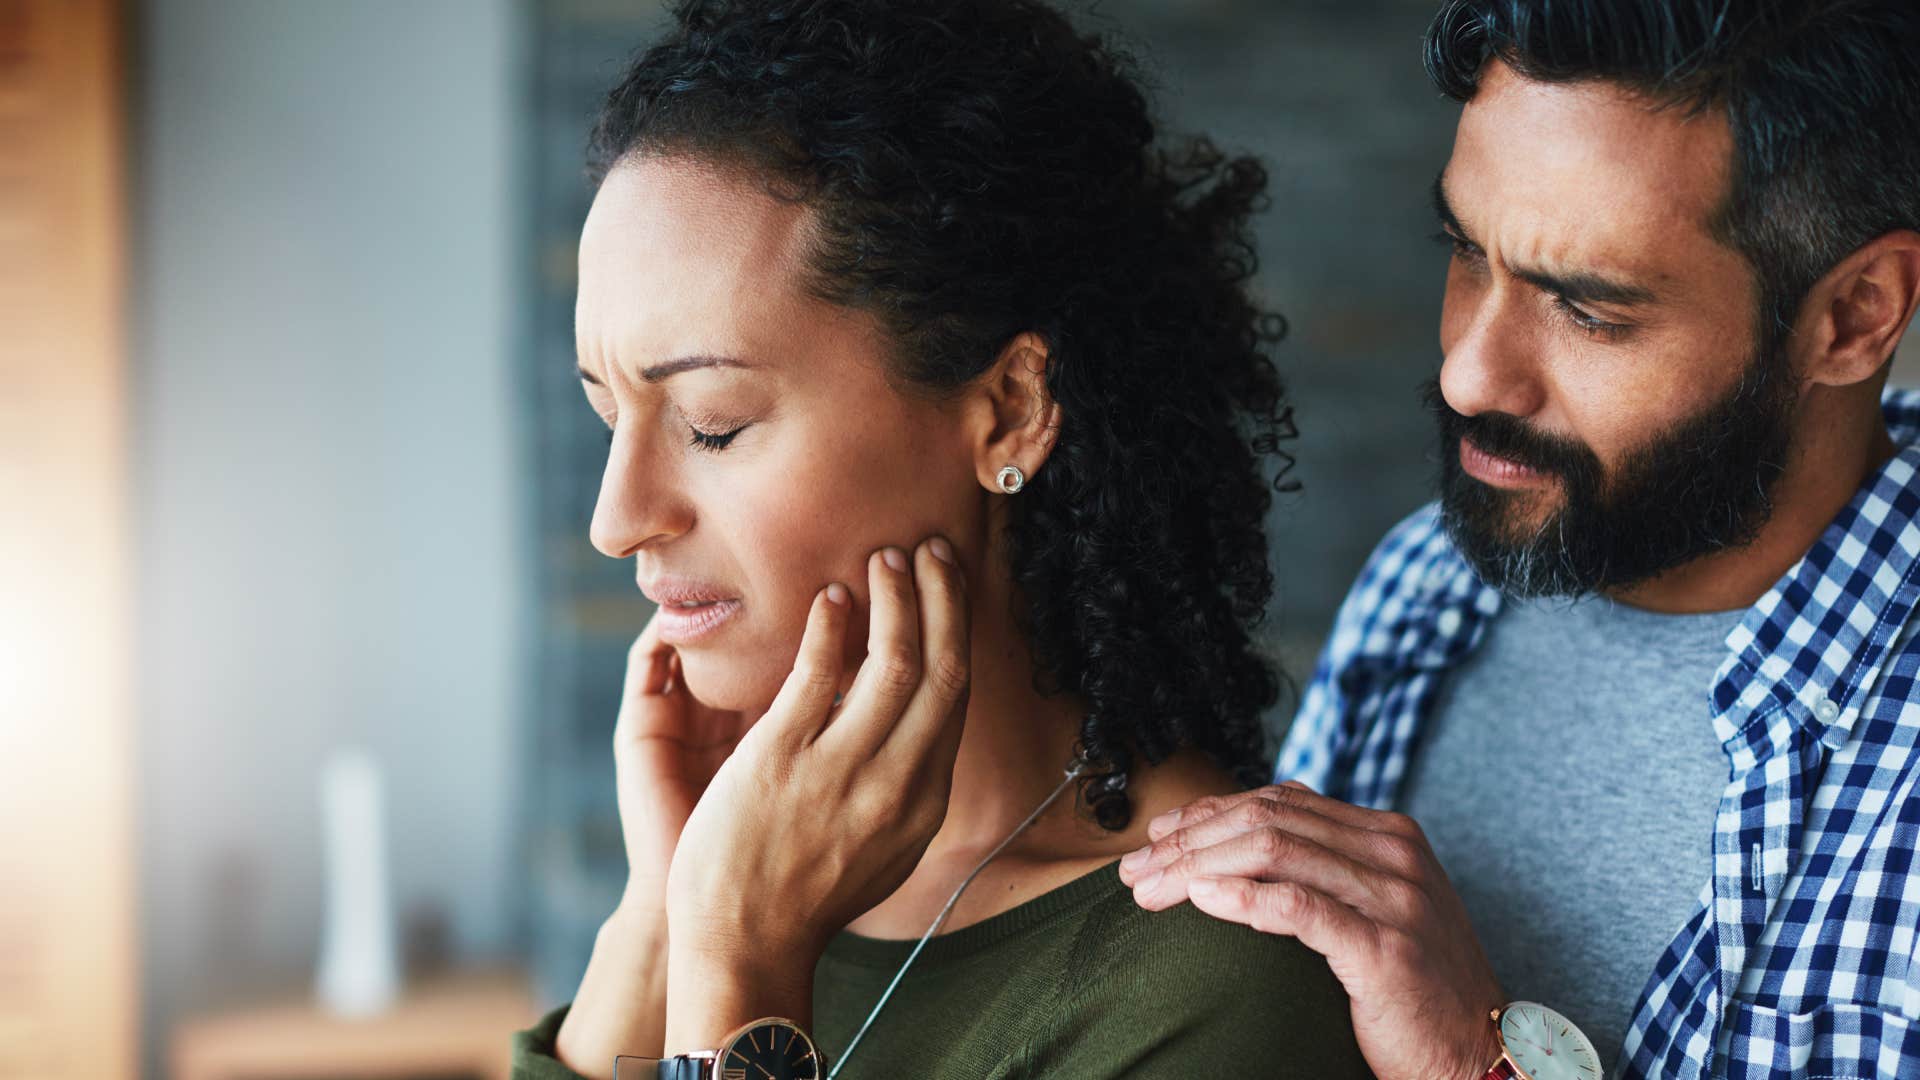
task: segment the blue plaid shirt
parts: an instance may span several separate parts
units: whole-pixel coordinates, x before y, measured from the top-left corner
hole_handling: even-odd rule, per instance
[[[1630,1022],[1617,1074],[1628,1077],[1920,1077],[1920,801],[1919,619],[1913,617],[1920,594],[1920,393],[1893,392],[1884,403],[1899,454],[1868,480],[1802,559],[1760,599],[1726,640],[1728,655],[1701,700],[1731,764],[1713,832],[1714,871],[1689,919],[1653,965]],[[1477,647],[1503,604],[1458,555],[1429,506],[1395,528],[1373,554],[1347,598],[1277,762],[1276,778],[1297,778],[1326,794],[1360,805],[1391,810],[1443,679]]]

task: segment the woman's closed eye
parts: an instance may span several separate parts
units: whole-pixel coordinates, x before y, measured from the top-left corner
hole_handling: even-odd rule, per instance
[[[724,450],[748,425],[743,425],[729,431],[718,433],[704,431],[697,427],[690,427],[691,435],[691,445],[696,448],[717,451]]]
[[[689,426],[690,438],[690,445],[695,448],[718,452],[725,449],[748,425],[743,425],[729,431],[717,433],[704,431],[696,427]],[[606,443],[611,448],[616,430],[610,427],[606,431]]]

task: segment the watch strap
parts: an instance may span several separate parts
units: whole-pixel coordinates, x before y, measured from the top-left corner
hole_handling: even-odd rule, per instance
[[[710,1080],[712,1063],[716,1058],[710,1051],[703,1054],[683,1055],[661,1059],[627,1055],[616,1056],[614,1080]]]
[[[710,1080],[713,1057],[678,1056],[664,1059],[658,1065],[658,1080]]]
[[[1517,1068],[1509,1058],[1503,1053],[1499,1060],[1494,1064],[1484,1076],[1482,1080],[1519,1080],[1520,1074]]]

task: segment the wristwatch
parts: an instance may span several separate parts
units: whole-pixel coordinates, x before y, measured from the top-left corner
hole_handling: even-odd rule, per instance
[[[790,1019],[771,1017],[748,1022],[725,1037],[717,1049],[697,1051],[663,1059],[621,1055],[615,1058],[615,1080],[821,1080],[827,1061],[808,1035]]]
[[[1490,1013],[1503,1052],[1482,1080],[1601,1080],[1603,1071],[1593,1044],[1579,1028],[1555,1010],[1533,1002],[1517,1001]]]

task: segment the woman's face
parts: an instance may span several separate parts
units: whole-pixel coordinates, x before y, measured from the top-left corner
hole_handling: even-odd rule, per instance
[[[910,548],[933,531],[950,537],[966,567],[984,504],[961,407],[901,394],[887,380],[886,339],[873,317],[813,298],[804,289],[811,212],[768,196],[748,176],[683,157],[632,158],[608,175],[592,204],[580,243],[576,338],[583,388],[614,434],[591,526],[591,542],[606,556],[634,558],[637,582],[663,608],[662,639],[678,649],[689,691],[716,708],[759,709],[771,702],[791,666],[814,594],[832,581],[854,590],[856,622],[849,638],[849,661],[864,653],[867,557],[884,544]]]

